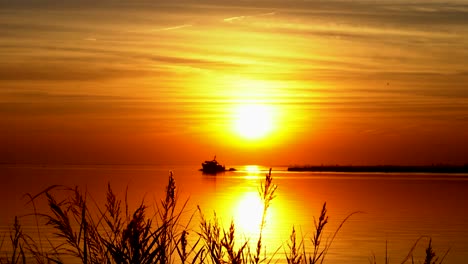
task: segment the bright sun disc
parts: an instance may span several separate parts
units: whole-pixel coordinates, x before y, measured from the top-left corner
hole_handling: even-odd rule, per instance
[[[236,125],[236,129],[239,134],[243,137],[249,139],[257,139],[261,138],[265,136],[272,131],[273,127],[273,116],[271,107],[264,105],[243,105],[239,106],[237,113]]]

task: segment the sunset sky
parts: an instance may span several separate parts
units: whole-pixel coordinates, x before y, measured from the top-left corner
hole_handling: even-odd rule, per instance
[[[343,1],[256,0],[111,1],[0,0],[0,163],[69,164],[197,164],[216,155],[222,163],[276,165],[303,164],[425,164],[440,163],[463,164],[468,162],[468,2],[455,0],[397,1]]]

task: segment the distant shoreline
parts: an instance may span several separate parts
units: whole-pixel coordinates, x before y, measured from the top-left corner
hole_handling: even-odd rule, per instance
[[[317,166],[309,165],[304,166],[289,166],[287,170],[290,171],[300,171],[323,172],[363,172],[396,173],[468,173],[468,165],[460,166],[441,165],[427,166],[406,166],[386,165],[364,166],[357,166],[323,165]]]

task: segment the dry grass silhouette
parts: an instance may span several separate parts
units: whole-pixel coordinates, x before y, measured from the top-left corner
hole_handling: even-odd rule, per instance
[[[135,210],[130,211],[126,197],[122,202],[115,194],[108,184],[105,204],[101,207],[89,201],[89,195],[77,188],[69,188],[61,186],[52,186],[34,196],[28,195],[35,211],[30,216],[34,216],[38,234],[34,237],[24,233],[17,216],[9,233],[0,237],[0,264],[51,263],[65,263],[70,258],[79,263],[90,264],[98,263],[135,264],[157,263],[166,264],[178,263],[223,264],[250,264],[271,263],[280,249],[273,252],[266,252],[263,237],[267,212],[275,197],[277,186],[273,181],[271,169],[259,186],[259,194],[263,202],[263,212],[258,236],[254,248],[250,247],[250,238],[239,240],[234,221],[225,229],[219,222],[215,213],[211,220],[207,219],[199,207],[198,211],[200,219],[199,230],[190,230],[189,226],[193,219],[193,215],[184,223],[181,216],[185,209],[187,202],[179,205],[175,181],[171,172],[164,196],[156,207],[156,213],[148,217],[147,206],[143,201]],[[331,236],[324,240],[324,232],[328,223],[327,207],[325,202],[318,218],[313,220],[314,232],[310,238],[311,246],[306,247],[304,237],[298,238],[294,226],[286,247],[282,248],[285,252],[284,261],[290,264],[315,264],[324,262],[334,240],[345,222],[357,212],[353,212],[345,218]],[[424,260],[424,264],[441,264],[448,252],[440,259],[435,255],[430,239]],[[46,235],[41,233],[39,219],[45,220],[46,227],[52,230],[54,241],[48,239]],[[49,212],[37,212],[35,205],[36,199],[46,199]],[[410,260],[414,263],[412,253],[421,239],[419,238],[402,263]],[[66,198],[60,200],[55,192],[66,192]],[[370,263],[377,263],[375,255]],[[390,259],[385,255],[385,264]]]

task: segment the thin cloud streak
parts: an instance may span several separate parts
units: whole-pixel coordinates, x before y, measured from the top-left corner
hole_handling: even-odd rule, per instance
[[[268,16],[272,16],[276,15],[276,12],[269,12],[267,13],[263,13],[255,15],[245,15],[230,17],[228,18],[224,18],[223,21],[226,22],[231,23],[240,21],[251,18],[260,17]]]
[[[165,31],[176,30],[186,28],[194,26],[190,24],[185,24],[176,26],[170,27],[168,27],[160,29],[153,30],[157,32],[158,31]]]

